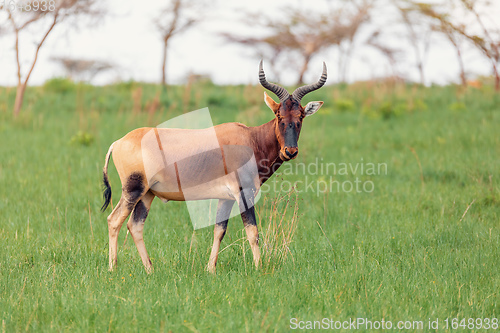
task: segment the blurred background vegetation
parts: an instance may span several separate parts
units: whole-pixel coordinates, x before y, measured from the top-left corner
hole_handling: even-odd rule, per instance
[[[298,85],[303,84],[311,62],[316,59],[326,60],[330,67],[330,82],[347,82],[353,61],[370,62],[369,56],[375,52],[378,67],[388,68],[386,73],[369,79],[375,81],[409,82],[408,68],[414,68],[418,74],[418,83],[424,85],[433,83],[427,78],[426,67],[439,55],[429,56],[431,48],[450,49],[453,55],[448,61],[457,64],[456,82],[464,86],[494,85],[496,90],[500,90],[499,62],[500,58],[500,28],[495,14],[499,9],[497,2],[485,0],[443,0],[437,1],[391,0],[376,1],[372,0],[326,1],[310,6],[294,3],[264,12],[255,12],[248,8],[230,13],[239,23],[234,29],[213,31],[225,45],[238,45],[249,57],[265,59],[271,79],[279,83],[284,73]],[[18,1],[4,2],[0,10],[0,34],[4,47],[13,49],[12,65],[17,67],[16,99],[13,108],[14,114],[19,114],[23,105],[24,95],[40,54],[56,29],[100,29],[107,18],[112,18],[117,8],[111,3],[88,0],[53,0],[49,9],[37,1]],[[157,66],[164,92],[168,90],[168,59],[181,64],[183,59],[171,59],[172,40],[180,40],[187,31],[196,31],[205,36],[203,29],[225,18],[219,16],[225,4],[203,0],[172,0],[162,4],[155,17],[151,17],[151,32],[158,36],[161,43],[161,62]],[[116,63],[116,59],[93,59],[55,55],[49,59],[64,69],[65,77],[76,82],[91,83],[99,75],[113,75],[116,79],[127,70]],[[469,66],[471,56],[480,58],[483,64],[490,68],[491,77],[479,77]],[[212,80],[209,74],[185,73],[185,85],[198,80]],[[236,79],[243,73],[233,73]],[[209,57],[206,66],[210,67]]]

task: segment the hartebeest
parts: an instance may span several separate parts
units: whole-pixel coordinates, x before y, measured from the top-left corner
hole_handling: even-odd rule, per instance
[[[132,131],[111,145],[107,153],[103,173],[105,203],[101,209],[106,209],[111,199],[111,190],[107,173],[109,160],[111,153],[122,184],[122,194],[119,202],[108,217],[109,239],[109,269],[112,270],[117,261],[117,243],[119,230],[127,217],[132,214],[127,224],[146,270],[150,273],[152,266],[143,239],[143,226],[154,198],[158,197],[164,201],[180,201],[210,199],[219,199],[213,245],[207,269],[214,273],[221,241],[225,234],[230,213],[234,203],[238,202],[242,219],[252,251],[255,265],[259,266],[260,260],[259,239],[253,203],[254,197],[259,188],[279,167],[284,162],[296,158],[298,151],[298,140],[304,118],[318,111],[324,102],[309,102],[305,107],[301,106],[301,100],[307,94],[323,86],[327,78],[326,66],[323,62],[323,72],[318,82],[298,88],[290,95],[283,87],[267,82],[261,61],[259,67],[259,79],[262,86],[278,96],[279,104],[264,92],[264,101],[275,114],[274,119],[260,126],[248,127],[239,123],[227,123],[215,126],[210,129],[186,129],[140,128]],[[257,172],[241,174],[242,165],[249,159],[249,154],[243,153],[228,154],[225,147],[241,147],[243,152],[249,152],[255,159]],[[208,131],[215,131],[220,149],[213,149],[208,153],[203,149]],[[182,155],[185,150],[192,151],[181,165],[177,163],[168,163],[167,159],[173,155]],[[179,182],[180,173],[190,184]],[[249,192],[242,191],[243,186],[254,190]],[[186,196],[186,188],[194,189]],[[198,150],[205,153],[195,154]],[[147,170],[156,170],[153,174]],[[219,165],[224,166],[222,171]]]

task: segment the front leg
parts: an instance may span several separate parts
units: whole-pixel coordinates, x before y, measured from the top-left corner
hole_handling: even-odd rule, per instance
[[[219,200],[218,204],[216,220],[216,224],[214,228],[214,238],[213,245],[209,261],[207,266],[207,270],[211,273],[215,273],[216,269],[216,264],[220,247],[221,242],[226,232],[228,220],[230,216],[231,210],[233,206],[235,201],[229,200]]]
[[[254,262],[257,269],[260,265],[260,259],[261,255],[258,243],[259,243],[259,237],[255,214],[254,205],[254,196],[252,195],[256,191],[240,191],[241,195],[239,203],[240,212],[250,246],[253,254]],[[246,198],[244,192],[246,192],[247,196]]]

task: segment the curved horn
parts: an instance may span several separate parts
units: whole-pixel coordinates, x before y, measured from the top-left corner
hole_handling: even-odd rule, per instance
[[[296,100],[300,102],[303,97],[307,94],[322,87],[325,83],[327,79],[327,68],[325,62],[323,62],[323,70],[322,74],[320,78],[316,83],[300,87],[295,90],[292,94],[292,95]]]
[[[265,74],[263,68],[263,62],[261,59],[259,66],[259,80],[262,86],[267,89],[276,94],[280,101],[281,102],[290,96],[290,94],[284,88],[272,83],[269,83],[266,79]]]

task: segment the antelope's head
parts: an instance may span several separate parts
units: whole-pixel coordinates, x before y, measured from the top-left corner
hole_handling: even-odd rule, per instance
[[[280,151],[279,156],[284,162],[295,158],[298,154],[298,140],[304,118],[317,112],[324,103],[320,101],[309,102],[304,108],[301,104],[301,99],[307,94],[322,87],[325,83],[327,78],[327,73],[326,64],[323,62],[323,72],[318,82],[297,88],[291,95],[281,86],[267,82],[261,61],[259,67],[259,79],[262,86],[275,94],[280,99],[278,104],[264,92],[264,100],[269,107],[274,113],[277,119],[275,130],[276,137],[280,145]]]

